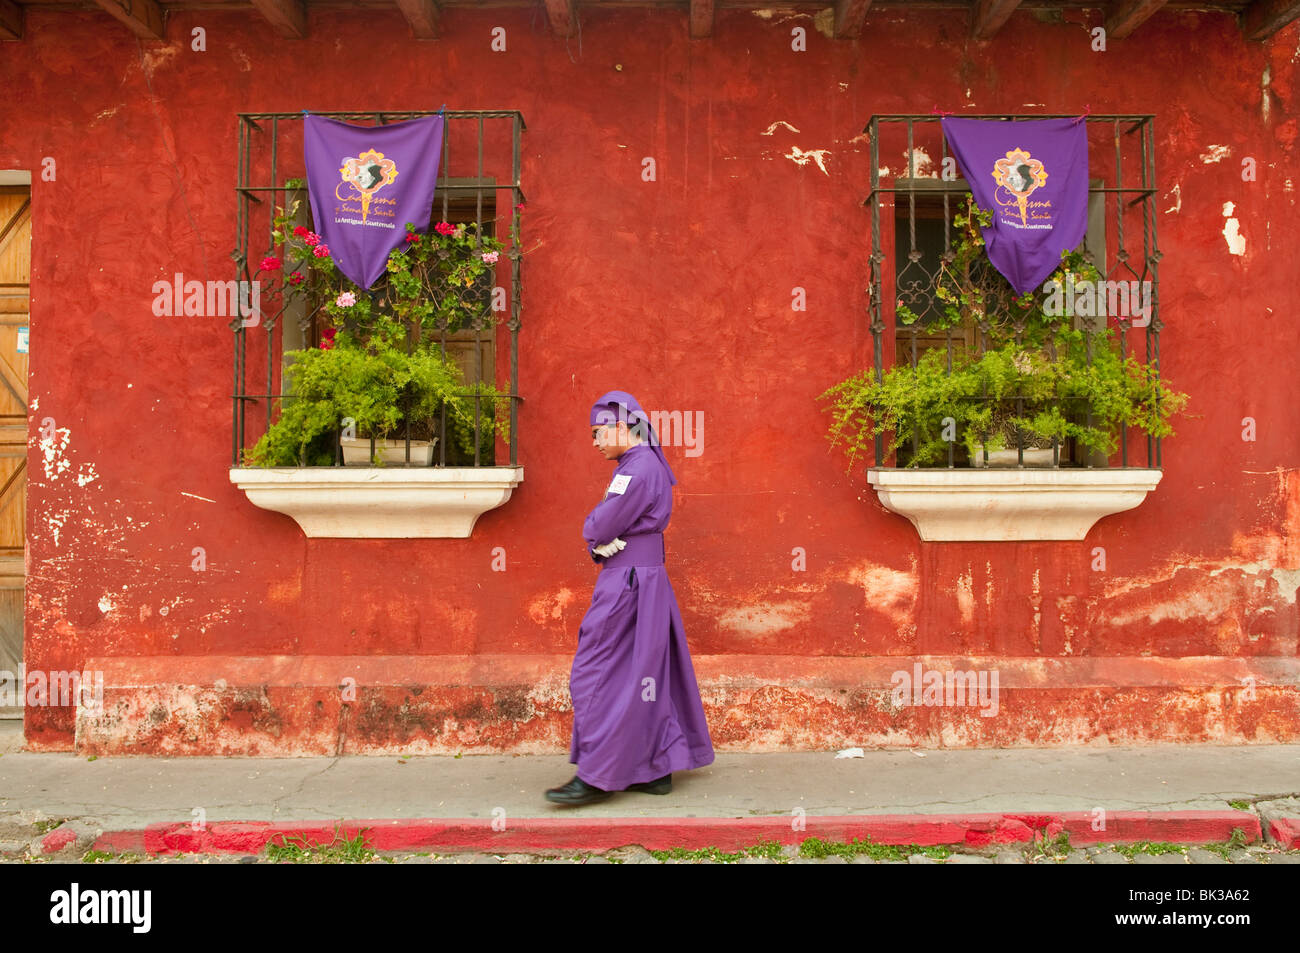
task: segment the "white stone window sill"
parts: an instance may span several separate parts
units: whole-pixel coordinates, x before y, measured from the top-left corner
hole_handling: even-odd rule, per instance
[[[1162,470],[1139,468],[1078,469],[932,469],[869,468],[867,477],[885,507],[911,520],[923,541],[991,541],[1082,540],[1100,518],[1137,507],[1162,478]]]
[[[469,538],[478,516],[505,503],[523,479],[523,467],[386,467],[231,468],[230,478],[256,506],[291,516],[309,538]]]

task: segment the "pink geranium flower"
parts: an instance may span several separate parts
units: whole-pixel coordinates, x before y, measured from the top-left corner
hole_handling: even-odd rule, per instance
[[[328,257],[330,253],[327,245],[322,244],[315,247],[313,254],[317,257],[320,258]]]
[[[489,264],[493,264],[497,263],[499,257],[499,253],[493,250],[492,252],[482,253],[481,257],[484,262]]]
[[[341,292],[336,299],[336,305],[342,307],[349,307],[356,304],[356,297],[354,292]]]
[[[308,246],[317,246],[321,240],[320,236],[313,232],[307,232],[303,239]]]

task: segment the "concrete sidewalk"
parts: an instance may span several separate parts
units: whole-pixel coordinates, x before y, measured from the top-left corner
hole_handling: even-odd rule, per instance
[[[624,844],[698,846],[754,843],[759,838],[870,836],[879,843],[986,844],[1032,838],[1034,831],[1069,832],[1073,843],[1161,840],[1195,844],[1225,840],[1240,826],[1250,841],[1271,840],[1284,848],[1299,847],[1300,777],[1300,745],[971,750],[867,751],[862,758],[837,759],[834,752],[763,754],[721,753],[710,767],[674,776],[674,790],[667,796],[621,793],[602,803],[579,808],[552,806],[541,794],[573,776],[566,756],[483,756],[410,758],[358,757],[303,759],[102,757],[23,753],[16,721],[0,727],[0,841],[13,840],[24,826],[42,818],[71,819],[54,850],[90,844],[158,851],[258,849],[274,832],[332,830],[327,822],[374,822],[395,849],[413,846],[476,850],[497,840],[513,849],[556,847],[603,849]]]

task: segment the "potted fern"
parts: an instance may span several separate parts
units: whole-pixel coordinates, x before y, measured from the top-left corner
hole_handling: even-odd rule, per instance
[[[308,323],[319,326],[318,346],[286,352],[288,393],[278,419],[243,457],[245,465],[267,467],[334,465],[338,446],[347,465],[380,465],[406,462],[406,438],[409,434],[412,465],[431,465],[437,424],[445,416],[456,445],[472,454],[475,431],[490,444],[497,434],[508,439],[506,397],[485,381],[467,386],[457,364],[443,353],[434,334],[493,320],[488,282],[503,245],[491,236],[479,234],[476,226],[439,223],[425,236],[408,223],[405,247],[389,254],[386,286],[377,294],[356,287],[338,270],[320,237],[295,221],[299,202],[287,209],[277,208],[273,235],[284,255],[264,257],[259,274],[271,276],[282,301],[306,300]]]
[[[1034,292],[1019,296],[988,262],[979,225],[988,225],[990,216],[969,204],[954,216],[955,237],[951,255],[942,263],[933,294],[938,307],[927,327],[929,331],[975,330],[983,347],[957,349],[950,359],[946,349],[927,350],[912,365],[897,363],[878,379],[870,369],[825,390],[818,399],[831,401],[830,443],[846,449],[850,466],[885,434],[887,454],[912,449],[907,467],[946,466],[951,445],[960,445],[973,466],[1020,466],[1022,452],[1025,466],[1058,466],[1065,441],[1075,440],[1083,452],[1108,456],[1115,453],[1120,426],[1130,426],[1157,438],[1173,434],[1169,419],[1183,409],[1188,397],[1168,387],[1153,364],[1123,353],[1115,328],[1104,326],[1085,332],[1070,316],[1054,314]],[[1067,252],[1050,281],[1096,281],[1101,277],[1080,252]],[[920,317],[900,302],[896,312],[899,323],[913,326]]]

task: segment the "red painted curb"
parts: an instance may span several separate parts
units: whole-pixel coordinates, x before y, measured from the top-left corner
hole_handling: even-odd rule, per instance
[[[95,849],[170,854],[194,852],[258,854],[268,842],[281,837],[311,845],[329,844],[338,836],[348,840],[365,830],[367,845],[380,851],[423,850],[505,853],[544,850],[604,850],[635,844],[650,849],[717,847],[730,852],[771,840],[788,845],[812,837],[839,842],[868,839],[877,844],[982,847],[1031,841],[1039,831],[1051,838],[1068,831],[1071,845],[1152,841],[1193,844],[1229,841],[1234,829],[1242,829],[1247,844],[1260,842],[1262,834],[1259,817],[1247,811],[1226,810],[1169,812],[1065,812],[1034,814],[775,816],[744,818],[513,818],[487,819],[380,819],[363,821],[215,822],[198,831],[185,822],[154,824],[142,830],[106,832],[97,839]],[[1299,818],[1273,822],[1273,829],[1290,825],[1286,846],[1298,846]]]
[[[1300,818],[1280,818],[1271,821],[1268,828],[1268,839],[1284,849],[1300,849]]]

